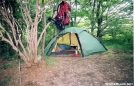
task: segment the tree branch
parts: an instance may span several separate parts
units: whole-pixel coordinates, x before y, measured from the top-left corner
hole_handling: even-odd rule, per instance
[[[51,22],[49,22],[44,28],[42,32],[39,37],[37,45],[38,46],[43,36],[43,35],[45,32],[47,28]]]
[[[46,6],[54,0],[52,0],[48,1],[42,8],[39,7],[39,3],[38,0],[36,2],[36,16],[34,21],[37,20],[38,20],[37,23],[39,23],[41,21],[43,13],[46,11]]]
[[[23,20],[25,20],[26,23],[32,24],[32,20],[29,8],[28,9],[28,4],[27,0],[21,1],[23,0],[19,0],[20,6],[21,12],[22,10]],[[25,6],[24,7],[24,5],[25,5]]]
[[[11,42],[3,36],[2,35],[2,40],[6,42],[11,45],[13,49],[17,52],[18,50],[16,46]]]

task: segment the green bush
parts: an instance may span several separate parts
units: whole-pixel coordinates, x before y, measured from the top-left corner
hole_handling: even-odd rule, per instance
[[[0,57],[7,60],[11,60],[12,58],[16,58],[16,53],[9,44],[8,44],[4,42],[1,42],[0,40]]]
[[[119,49],[120,51],[127,52],[132,52],[133,50],[133,42],[128,42],[120,40],[114,40],[114,43],[112,39],[106,40],[107,39],[102,39],[102,41],[104,45],[109,47],[112,48],[117,49],[115,50]]]

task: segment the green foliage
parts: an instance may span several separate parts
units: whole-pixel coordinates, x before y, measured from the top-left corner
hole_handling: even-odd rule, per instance
[[[126,34],[121,34],[117,36],[113,39],[112,36],[108,35],[110,36],[106,35],[108,36],[103,36],[102,40],[104,44],[104,45],[109,46],[112,48],[117,49],[119,49],[123,51],[124,52],[132,52],[133,50],[133,43],[132,34],[128,34],[130,35],[127,37],[123,35],[128,35]]]
[[[10,60],[17,57],[15,56],[16,54],[16,53],[9,44],[8,44],[4,42],[1,42],[0,40],[0,48],[1,46],[0,51],[0,57],[7,60]]]
[[[21,13],[19,7],[19,3],[15,0],[7,0],[5,1],[6,3],[6,7],[9,7],[13,14],[13,16],[17,19],[19,19],[21,17]]]

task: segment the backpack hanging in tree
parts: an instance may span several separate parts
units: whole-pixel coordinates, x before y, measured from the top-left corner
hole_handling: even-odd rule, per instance
[[[60,19],[61,18],[64,25],[70,24],[69,23],[69,12],[71,9],[70,5],[65,1],[62,1],[59,5],[57,11],[57,16],[54,18],[57,19],[57,18]]]
[[[71,11],[71,7],[70,6],[66,1],[62,1],[58,6],[57,10],[57,14],[55,18],[54,19],[50,18],[48,18],[49,21],[53,21],[58,29],[61,30],[63,30],[65,27],[65,25],[68,25],[70,20],[69,17],[69,11]]]

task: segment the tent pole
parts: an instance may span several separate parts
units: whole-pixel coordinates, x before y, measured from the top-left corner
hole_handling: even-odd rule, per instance
[[[69,33],[70,44],[71,46],[71,34],[73,33]]]
[[[19,41],[18,43],[19,39],[19,33],[17,28],[15,26],[16,32],[16,39],[17,41],[16,46],[18,50],[18,53],[17,52],[18,57],[19,69],[19,74],[20,82],[20,86],[22,86],[21,73],[21,65],[20,61],[21,59],[19,53],[19,49],[18,48],[20,47],[18,45]]]

